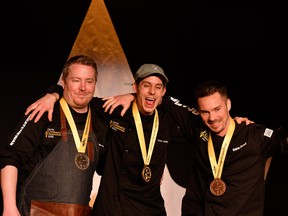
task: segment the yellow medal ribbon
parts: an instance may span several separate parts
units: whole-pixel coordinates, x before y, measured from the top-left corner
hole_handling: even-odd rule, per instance
[[[154,148],[156,137],[158,132],[159,124],[159,120],[158,113],[157,109],[155,109],[155,113],[152,131],[148,150],[148,155],[147,152],[145,142],[144,134],[143,130],[142,123],[140,115],[136,101],[133,102],[132,110],[135,123],[137,131],[137,133],[141,149],[143,160],[145,165],[148,166],[149,166],[152,155],[153,150]]]
[[[84,131],[83,133],[81,142],[80,143],[80,138],[74,121],[68,105],[64,98],[62,97],[60,100],[60,104],[63,110],[69,124],[72,131],[73,136],[77,150],[80,153],[85,153],[88,140],[90,126],[91,120],[91,112],[89,107],[89,109],[85,125]]]
[[[208,142],[208,150],[209,158],[214,178],[218,178],[221,179],[222,172],[226,155],[230,142],[231,139],[234,132],[235,127],[235,123],[233,119],[230,116],[230,123],[226,134],[222,144],[220,153],[218,161],[218,163],[216,162],[216,158],[212,140],[211,136],[211,132],[209,133]]]

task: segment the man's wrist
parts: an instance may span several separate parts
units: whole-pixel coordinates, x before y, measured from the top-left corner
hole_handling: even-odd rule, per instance
[[[55,97],[55,101],[56,103],[59,99],[59,95],[56,93],[47,93],[54,96]]]

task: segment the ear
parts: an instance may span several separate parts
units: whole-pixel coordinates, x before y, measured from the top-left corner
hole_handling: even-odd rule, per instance
[[[162,93],[162,98],[165,94],[166,92],[166,88],[165,86]]]
[[[226,104],[227,104],[227,108],[229,112],[230,111],[232,104],[231,105],[231,101],[228,97]]]
[[[65,83],[63,79],[60,80],[61,84],[62,88],[63,86],[63,90],[65,87]]]
[[[137,86],[135,82],[132,84],[132,85],[134,92],[137,92]]]

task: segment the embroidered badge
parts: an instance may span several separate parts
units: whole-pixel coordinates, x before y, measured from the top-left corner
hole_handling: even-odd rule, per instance
[[[48,128],[46,132],[45,133],[45,137],[48,138],[54,138],[56,136],[62,136],[62,134],[59,130],[59,132],[54,130],[54,128]]]
[[[200,133],[200,138],[204,141],[208,141],[208,134],[206,130],[201,132]]]
[[[111,120],[110,123],[110,128],[114,129],[114,130],[118,131],[118,130],[122,132],[125,132],[125,128],[119,125],[119,123]]]

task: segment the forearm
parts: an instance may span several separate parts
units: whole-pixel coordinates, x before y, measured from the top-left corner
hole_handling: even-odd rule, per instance
[[[8,165],[1,169],[1,187],[3,199],[3,202],[4,208],[15,208],[16,204],[16,191],[18,176],[18,171],[16,167],[9,165]]]

